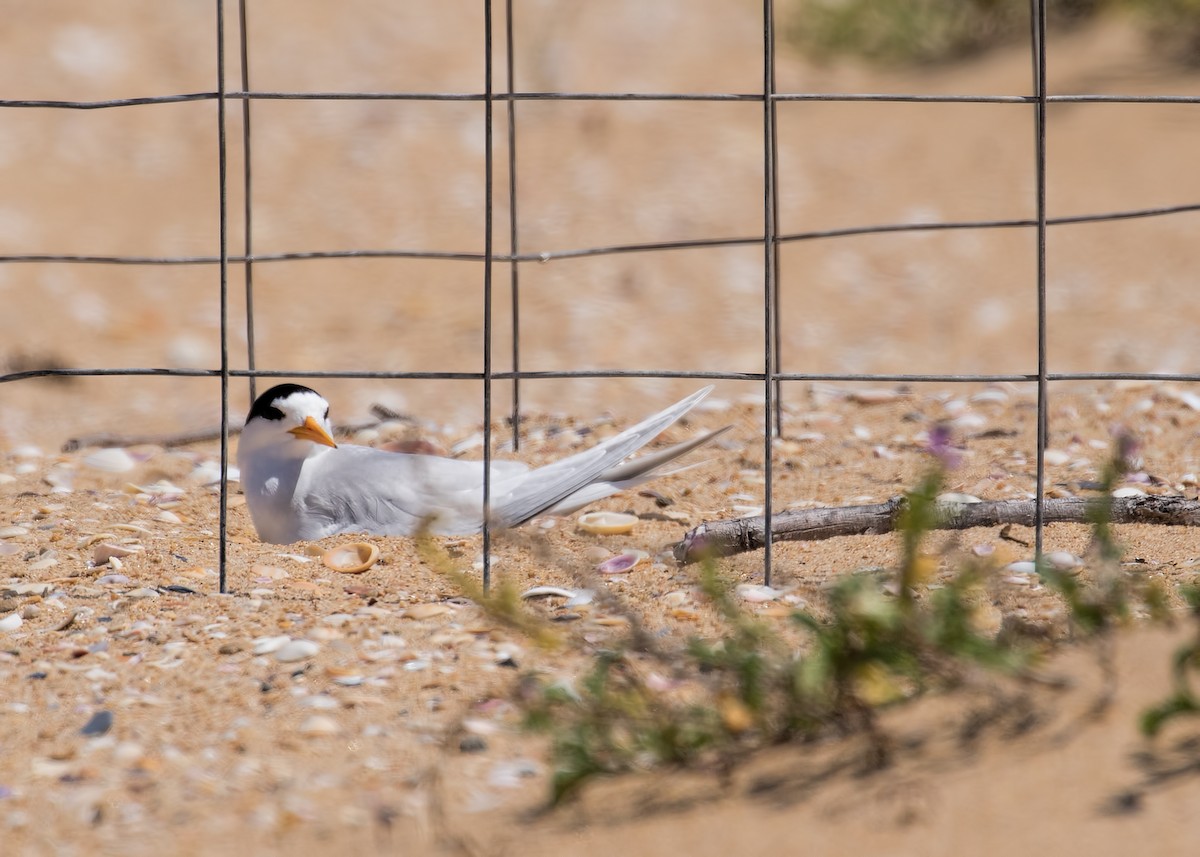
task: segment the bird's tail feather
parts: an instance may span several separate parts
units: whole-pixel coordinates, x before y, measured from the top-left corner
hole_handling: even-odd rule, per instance
[[[624,460],[680,418],[712,390],[709,385],[594,447],[522,475],[499,488],[490,512],[495,525],[509,527],[516,526],[545,511],[611,471],[623,472]],[[660,466],[671,458],[664,458],[652,466]],[[634,468],[632,472],[646,472],[644,468]]]

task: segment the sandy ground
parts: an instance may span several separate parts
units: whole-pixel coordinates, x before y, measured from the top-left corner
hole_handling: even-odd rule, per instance
[[[565,678],[624,631],[613,610],[532,603],[572,640],[571,655],[547,655],[467,602],[402,539],[375,539],[383,559],[359,577],[331,572],[307,546],[262,546],[233,488],[228,596],[216,594],[215,444],[167,448],[158,436],[215,426],[219,399],[214,380],[91,378],[0,384],[0,619],[22,624],[0,633],[0,816],[7,854],[218,853],[235,844],[257,853],[389,853],[458,848],[469,853],[780,853],[1005,853],[1023,847],[1071,854],[1191,853],[1196,828],[1195,729],[1182,724],[1151,746],[1136,736],[1135,715],[1166,691],[1170,652],[1186,629],[1119,634],[1119,692],[1101,716],[1085,716],[1099,694],[1094,651],[1073,645],[1047,665],[1077,682],[1069,691],[990,684],[892,711],[886,721],[904,748],[890,770],[859,776],[854,741],[763,751],[723,789],[710,774],[648,774],[601,784],[570,810],[538,816],[549,774],[543,742],[520,732],[510,692],[524,671]],[[786,245],[782,257],[785,370],[846,372],[1031,372],[1035,366],[1033,234],[1015,229],[846,238]],[[520,250],[531,251],[761,233],[761,109],[755,105],[559,103],[519,106]],[[482,109],[478,104],[255,102],[254,250],[482,249]],[[0,253],[215,254],[215,106],[198,103],[99,111],[10,110],[0,143]],[[1032,112],[1021,105],[795,104],[779,108],[783,231],[905,222],[1032,216]],[[520,269],[522,368],[762,369],[762,249],[748,247],[558,261]],[[852,393],[880,385],[790,385],[774,465],[775,508],[878,502],[901,492],[922,473],[921,431],[948,420],[969,452],[951,487],[989,500],[1027,496],[1034,488],[1034,392],[1028,385],[912,387],[869,405]],[[258,366],[276,369],[481,370],[481,264],[360,259],[255,265]],[[216,268],[24,264],[0,265],[1,367],[212,367],[218,358]],[[1052,230],[1049,261],[1051,370],[1195,371],[1195,214]],[[587,6],[517,2],[518,90],[752,92],[760,88],[760,24],[740,3]],[[363,2],[303,15],[280,3],[251,4],[252,85],[263,90],[478,91],[482,26],[475,3],[409,7]],[[215,29],[206,9],[129,4],[128,20],[63,2],[26,7],[0,38],[6,98],[97,99],[213,89]],[[633,547],[657,557],[689,527],[763,504],[761,385],[723,382],[710,405],[664,439],[731,422],[735,428],[697,471],[656,484],[680,519],[666,521],[652,498],[630,494],[602,504],[644,516],[631,536],[595,538],[566,521],[498,539],[496,573],[519,586],[578,586],[603,555]],[[1062,105],[1050,109],[1049,202],[1052,217],[1200,200],[1191,105]],[[1143,490],[1196,496],[1198,404],[1185,384],[1095,384],[1052,388],[1049,487],[1068,492],[1096,476],[1118,424],[1143,439]],[[686,381],[526,382],[523,458],[542,462],[582,447],[697,385]],[[478,457],[478,383],[323,381],[338,424],[362,424],[375,401],[419,417],[359,439],[420,438]],[[1027,93],[1029,57],[1014,48],[940,70],[880,72],[780,56],[781,91]],[[1052,38],[1053,92],[1194,93],[1197,79],[1161,65],[1128,27],[1110,24]],[[603,582],[670,645],[718,628],[689,571],[659,560]],[[896,559],[895,538],[859,537],[777,547],[774,582],[816,606],[826,580]],[[1199,553],[1190,530],[1123,526],[1129,573],[1191,582]],[[1014,616],[1063,638],[1063,608],[1044,588],[997,582],[990,595],[993,621]],[[100,433],[141,439],[118,464],[62,443]],[[496,367],[508,367],[508,266],[496,266]],[[232,364],[245,366],[243,272],[232,269]],[[1030,551],[987,530],[960,539],[1018,561]],[[1046,547],[1086,554],[1086,529],[1058,527]],[[724,565],[736,582],[759,582],[762,558],[743,555]],[[507,247],[507,173],[497,173],[497,246]],[[293,662],[265,640],[285,636],[317,646]],[[118,569],[93,562],[102,542],[130,549]],[[478,538],[446,545],[463,568],[477,561]],[[956,738],[980,711],[996,715],[975,743]],[[241,197],[230,196],[232,251],[242,250]],[[235,420],[249,403],[241,381],[232,387]],[[507,455],[508,428],[496,423],[497,455]]]

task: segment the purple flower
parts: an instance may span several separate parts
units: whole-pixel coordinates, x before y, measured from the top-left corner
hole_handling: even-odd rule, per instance
[[[955,469],[961,462],[962,456],[962,449],[953,445],[951,429],[946,423],[936,423],[928,432],[926,450],[939,461],[943,468],[947,470]]]
[[[1136,436],[1125,427],[1117,425],[1110,428],[1110,432],[1114,438],[1114,458],[1117,466],[1124,472],[1128,472],[1136,468],[1137,458],[1140,452],[1141,446]]]

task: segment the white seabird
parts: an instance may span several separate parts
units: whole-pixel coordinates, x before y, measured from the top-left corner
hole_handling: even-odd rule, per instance
[[[483,462],[393,452],[333,441],[328,402],[313,389],[292,383],[272,387],[254,401],[241,434],[237,456],[242,487],[257,533],[263,541],[281,544],[318,539],[338,533],[467,535],[482,530]],[[494,527],[515,527],[540,514],[564,514],[665,473],[660,468],[729,429],[722,428],[637,458],[627,459],[687,412],[713,389],[710,385],[587,450],[533,470],[518,461],[492,460],[491,467],[489,524]]]

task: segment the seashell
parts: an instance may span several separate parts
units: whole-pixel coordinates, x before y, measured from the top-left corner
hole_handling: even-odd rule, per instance
[[[280,580],[290,576],[286,570],[278,567],[255,564],[251,568],[251,573],[258,578],[265,578],[271,580]]]
[[[333,570],[344,573],[359,573],[364,572],[370,568],[378,561],[380,553],[378,547],[370,543],[357,542],[340,545],[325,552],[322,556],[322,560],[325,566]]]
[[[1082,559],[1071,553],[1066,551],[1055,551],[1044,554],[1045,560],[1055,569],[1061,572],[1068,573],[1077,573],[1082,569],[1083,563]]]
[[[53,584],[49,583],[22,583],[12,583],[0,585],[0,590],[12,593],[16,595],[30,595],[45,596],[50,594],[53,590]]]
[[[326,716],[315,714],[309,717],[302,722],[299,727],[299,731],[304,734],[312,736],[333,735],[340,733],[340,728],[336,721]]]
[[[1172,397],[1184,404],[1191,409],[1195,411],[1200,411],[1200,396],[1189,391],[1184,390],[1182,391],[1167,391],[1167,395]]]
[[[113,473],[120,473],[129,471],[135,468],[137,462],[125,449],[114,447],[101,449],[86,455],[83,459],[83,463],[93,469]]]
[[[68,468],[60,467],[55,467],[49,471],[43,476],[43,480],[55,490],[51,493],[71,493],[73,488],[74,472]]]
[[[960,492],[945,492],[938,495],[937,500],[939,503],[955,505],[972,504],[982,503],[981,499],[972,495]]]
[[[1005,567],[1005,571],[1015,574],[1032,575],[1037,575],[1037,568],[1035,563],[1031,561],[1019,561],[1011,563]]]
[[[84,549],[98,542],[118,538],[114,533],[97,533],[81,537],[75,544],[75,549],[80,550]]]
[[[302,639],[292,639],[282,645],[274,651],[276,660],[283,663],[293,662],[307,659],[317,654],[320,648],[318,644],[310,640]]]
[[[107,574],[97,579],[96,583],[100,585],[128,584],[130,582],[130,578],[123,574]]]
[[[953,419],[950,423],[956,428],[963,431],[974,431],[984,428],[987,424],[987,419],[981,415],[972,413],[963,413]]]
[[[110,558],[116,557],[118,558],[127,557],[142,551],[141,546],[133,547],[129,547],[103,542],[95,545],[93,549],[93,563],[97,566],[103,565],[108,562]]]
[[[127,523],[116,523],[111,525],[111,529],[127,532],[135,533],[148,536],[154,535],[153,531],[137,524]]]
[[[259,638],[254,641],[253,654],[260,655],[273,653],[292,640],[287,634],[278,636]]]
[[[1070,459],[1070,454],[1065,451],[1056,449],[1046,449],[1043,454],[1043,459],[1047,465],[1055,466],[1066,464]]]
[[[0,473],[0,484],[7,484],[16,481],[16,477],[9,474],[4,473]]]
[[[449,613],[450,609],[447,605],[438,603],[416,603],[405,609],[401,615],[405,618],[417,620],[422,620]]]
[[[906,398],[906,394],[896,390],[888,389],[866,389],[849,392],[846,398],[852,402],[865,405],[884,404]]]
[[[978,392],[970,398],[971,402],[977,404],[989,403],[994,404],[1002,404],[1007,402],[1009,398],[1008,394],[1002,390],[993,388]]]
[[[28,567],[29,570],[43,570],[57,565],[58,561],[53,550],[49,550],[42,554],[41,558],[31,563]]]
[[[575,594],[573,590],[558,587],[548,586],[537,586],[527,590],[521,594],[521,599],[528,599],[554,596],[556,597],[571,598]]]
[[[621,574],[629,571],[649,556],[648,552],[630,549],[609,558],[598,565],[596,570],[601,574]]]
[[[760,603],[772,601],[786,594],[786,590],[776,589],[770,586],[750,584],[739,584],[735,590],[738,596],[751,603]]]
[[[1146,496],[1146,492],[1142,489],[1134,486],[1125,486],[1112,491],[1111,497],[1116,498],[1126,498]]]
[[[637,517],[629,514],[601,511],[588,513],[580,516],[577,521],[578,527],[586,532],[601,535],[627,534],[631,532],[638,521]]]
[[[22,616],[18,613],[14,612],[0,620],[0,632],[5,632],[15,630],[23,624]]]

